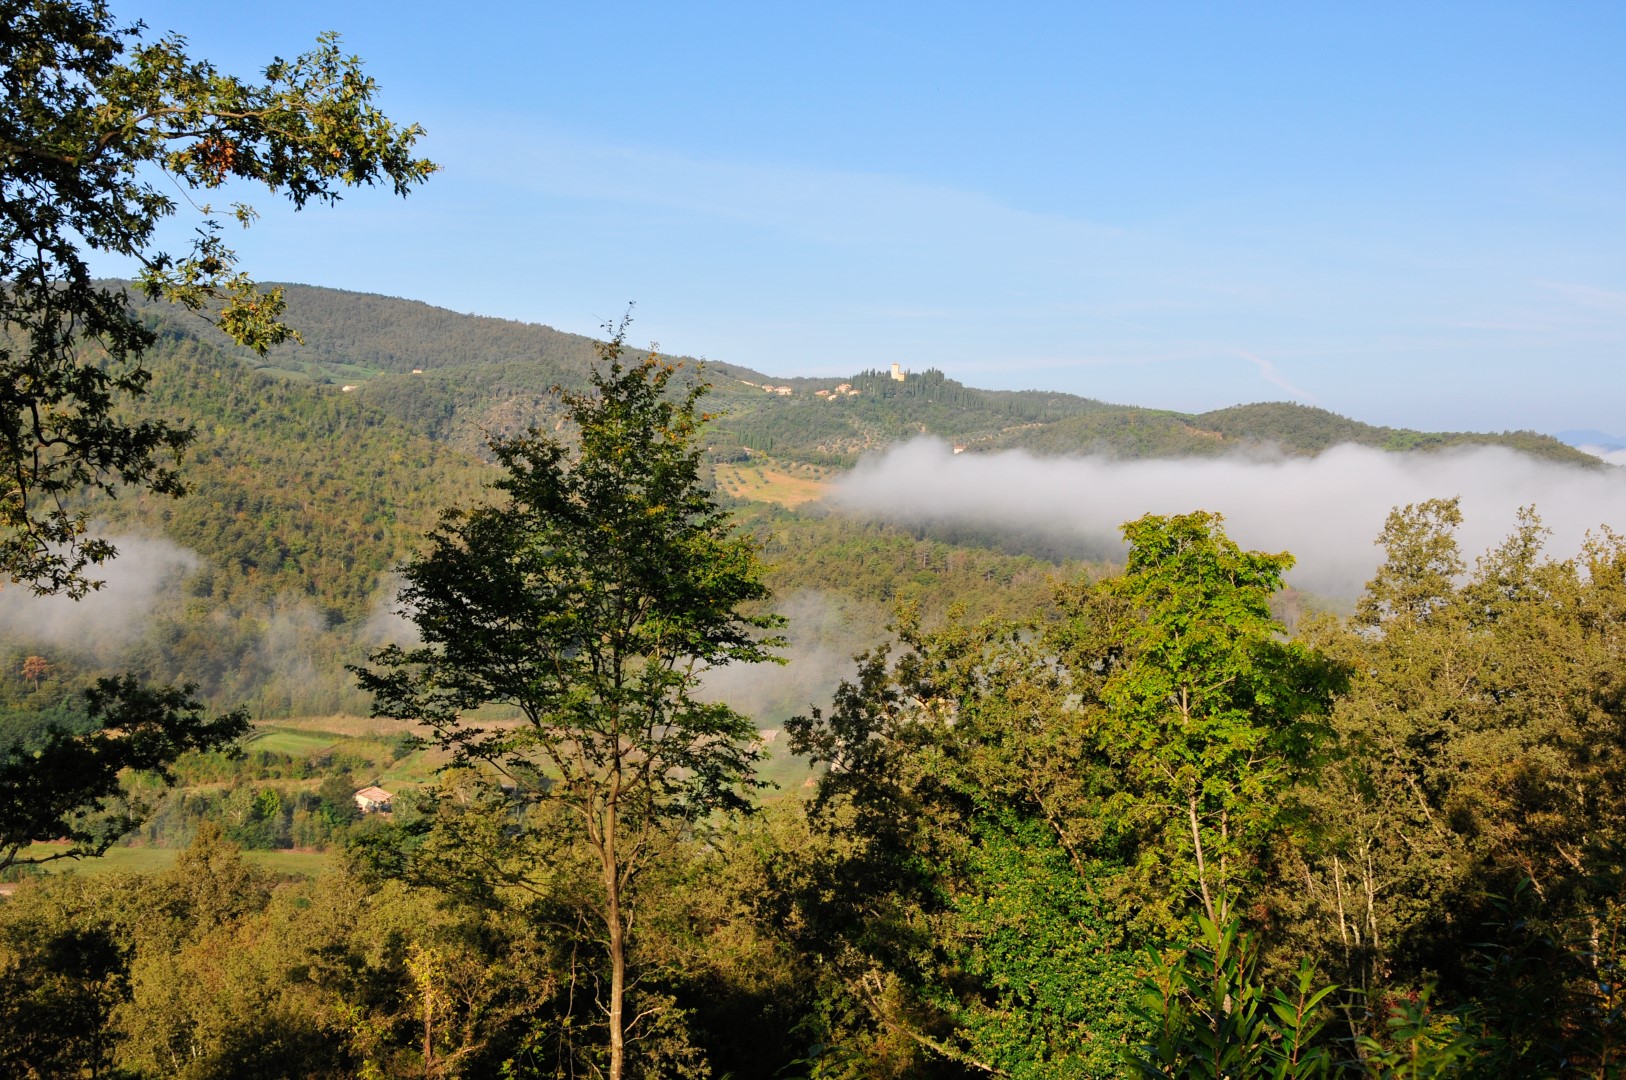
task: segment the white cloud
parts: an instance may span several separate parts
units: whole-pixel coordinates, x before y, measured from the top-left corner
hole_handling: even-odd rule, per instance
[[[786,664],[735,664],[711,669],[704,674],[703,699],[724,702],[756,720],[759,725],[780,723],[812,706],[827,704],[842,679],[853,676],[853,655],[876,644],[856,631],[846,607],[851,601],[813,591],[800,591],[775,607],[789,622],[784,632],[788,645],[781,653]]]
[[[1298,387],[1282,376],[1274,363],[1253,353],[1237,349],[1231,349],[1233,354],[1257,366],[1263,379],[1267,382],[1285,391],[1299,400],[1314,402],[1315,396]]]
[[[369,615],[358,635],[364,643],[374,647],[393,644],[406,648],[415,648],[423,643],[417,626],[408,615],[400,593],[406,582],[398,573],[386,574],[373,598]]]
[[[1466,521],[1458,538],[1468,559],[1498,543],[1513,527],[1517,508],[1533,504],[1553,533],[1548,551],[1561,557],[1575,553],[1588,530],[1605,524],[1626,532],[1626,471],[1585,469],[1548,463],[1503,448],[1487,447],[1401,455],[1353,446],[1336,447],[1314,458],[1248,457],[1115,461],[1097,457],[1039,459],[1023,452],[954,455],[940,440],[920,439],[864,462],[838,485],[832,497],[838,505],[865,515],[915,525],[967,525],[1041,532],[1055,538],[1092,545],[1103,554],[1122,552],[1117,526],[1147,513],[1173,514],[1203,509],[1224,513],[1228,533],[1247,548],[1291,552],[1299,559],[1291,583],[1325,595],[1355,596],[1382,557],[1373,543],[1391,507],[1433,498],[1459,496]]]

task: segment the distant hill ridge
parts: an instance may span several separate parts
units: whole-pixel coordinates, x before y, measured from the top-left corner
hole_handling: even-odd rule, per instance
[[[1554,433],[1554,437],[1568,445],[1578,447],[1589,447],[1607,451],[1626,450],[1626,437],[1611,434],[1593,429],[1567,430]]]
[[[199,437],[181,465],[190,494],[176,501],[129,492],[88,506],[111,536],[163,537],[196,555],[196,565],[137,618],[139,634],[45,646],[0,638],[0,657],[13,671],[35,651],[67,667],[144,670],[160,680],[193,681],[218,705],[251,704],[257,717],[366,709],[343,665],[359,661],[388,633],[393,569],[420,547],[443,509],[484,501],[492,470],[484,437],[561,419],[551,386],[585,387],[593,354],[592,339],[544,327],[460,314],[409,301],[327,289],[289,287],[290,317],[307,342],[261,357],[226,344],[204,321],[169,307],[143,308],[160,338],[148,359],[154,382],[130,412],[191,422]],[[1068,394],[980,390],[930,370],[896,382],[888,372],[862,371],[843,379],[777,379],[737,365],[709,364],[704,371],[716,388],[706,407],[726,414],[707,432],[721,496],[766,548],[773,587],[785,598],[807,590],[840,607],[827,646],[840,657],[883,635],[894,602],[919,601],[927,612],[966,602],[971,615],[1035,610],[1049,594],[1050,574],[1075,575],[1089,551],[974,529],[936,535],[838,513],[814,501],[789,511],[786,490],[810,500],[861,452],[926,432],[975,452],[1021,446],[1038,453],[1209,455],[1268,443],[1304,455],[1344,441],[1396,449],[1475,443],[1512,445],[1544,457],[1603,465],[1548,438],[1530,435],[1429,434],[1373,427],[1320,410],[1285,404],[1247,405],[1196,415],[1116,405]],[[119,560],[113,575],[140,564]],[[844,382],[849,392],[818,397]]]
[[[847,466],[863,453],[918,434],[934,434],[973,452],[1017,448],[1044,455],[1097,453],[1120,457],[1208,456],[1269,445],[1289,454],[1315,454],[1344,442],[1395,451],[1436,449],[1461,445],[1502,445],[1548,460],[1595,467],[1597,459],[1555,438],[1533,432],[1425,432],[1369,425],[1319,408],[1283,402],[1251,404],[1194,414],[1120,405],[1060,392],[983,390],[966,386],[936,369],[912,374],[900,383],[887,372],[863,371],[843,379],[769,376],[738,364],[708,363],[704,371],[716,390],[709,406],[723,414],[710,436],[720,455],[759,453],[810,464]],[[289,320],[305,339],[260,358],[165,310],[150,308],[153,319],[208,341],[267,374],[350,388],[358,397],[424,435],[478,453],[486,434],[555,420],[552,386],[583,387],[595,352],[593,339],[540,325],[455,312],[416,301],[303,285],[285,285]],[[844,383],[857,392],[829,398],[815,394]],[[763,387],[790,387],[788,396]]]

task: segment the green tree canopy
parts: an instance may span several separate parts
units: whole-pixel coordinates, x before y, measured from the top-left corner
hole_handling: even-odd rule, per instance
[[[121,403],[144,392],[150,378],[140,361],[155,335],[133,316],[124,290],[94,283],[87,260],[94,252],[138,261],[142,292],[204,311],[232,338],[262,350],[289,337],[280,291],[262,293],[221,238],[223,215],[247,226],[256,216],[252,206],[234,202],[222,212],[191,198],[238,180],[260,184],[301,208],[311,201],[333,203],[345,186],[386,183],[403,195],[436,168],[412,153],[422,129],[392,124],[371,102],[377,87],[331,33],[295,61],[273,60],[260,83],[240,80],[188,55],[181,36],[145,40],[141,24],[122,27],[98,0],[0,0],[0,457],[7,484],[0,494],[0,571],[39,590],[80,594],[91,585],[83,570],[115,553],[105,540],[86,538],[87,517],[72,501],[85,488],[111,492],[121,483],[173,495],[183,488],[174,464],[193,436],[188,428],[163,420],[131,421]],[[199,210],[200,220],[191,247],[175,254],[158,246],[157,227],[180,208],[174,192]]]
[[[539,430],[492,446],[507,475],[495,483],[505,502],[446,514],[426,553],[403,567],[402,604],[424,638],[419,648],[386,647],[357,676],[376,699],[375,714],[424,722],[487,797],[484,806],[529,822],[496,837],[503,847],[558,845],[560,829],[574,826],[597,868],[596,910],[607,960],[608,1074],[619,1079],[625,1067],[627,970],[637,879],[681,828],[719,810],[744,809],[758,754],[752,722],[731,708],[696,697],[707,667],[770,660],[776,616],[747,613],[768,597],[753,543],[736,535],[700,478],[700,386],[682,392],[671,384],[677,369],[655,357],[624,364],[619,331],[604,348],[590,394],[561,394],[576,445]],[[484,722],[468,714],[493,703],[518,711],[520,724]],[[534,868],[522,860],[496,873],[498,884],[524,884]],[[524,811],[540,801],[565,809],[564,815]]]
[[[1141,838],[1143,864],[1196,893],[1210,922],[1223,922],[1222,899],[1258,875],[1260,856],[1290,811],[1285,795],[1308,766],[1343,676],[1339,668],[1300,643],[1286,640],[1267,603],[1294,562],[1290,555],[1245,551],[1224,534],[1219,514],[1198,512],[1168,517],[1148,515],[1122,527],[1130,549],[1124,574],[1078,591],[1072,602],[1071,627],[1061,634],[1063,656],[1089,713],[1095,754],[1121,776],[1121,784],[1103,803],[1104,814],[1118,828]]]

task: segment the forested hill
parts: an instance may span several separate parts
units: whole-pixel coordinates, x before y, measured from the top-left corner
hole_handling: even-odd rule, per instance
[[[1530,431],[1491,433],[1459,432],[1427,432],[1370,425],[1318,408],[1283,401],[1234,406],[1196,415],[1113,405],[1067,417],[1054,423],[1021,428],[999,434],[987,444],[990,449],[1023,448],[1044,455],[1096,452],[1122,457],[1212,456],[1241,450],[1272,448],[1291,454],[1313,455],[1337,445],[1354,444],[1389,451],[1426,451],[1466,445],[1502,445],[1551,461],[1596,468],[1598,460],[1548,435]]]
[[[491,472],[484,439],[557,419],[553,386],[584,388],[595,350],[592,340],[543,327],[455,313],[419,303],[333,290],[291,286],[289,318],[306,340],[263,357],[225,344],[205,321],[171,308],[143,308],[161,337],[147,359],[154,381],[138,412],[194,423],[199,439],[182,465],[191,493],[183,499],[120,498],[94,510],[113,534],[165,538],[194,560],[179,589],[155,600],[135,641],[86,664],[139,667],[160,678],[195,680],[220,705],[251,703],[258,716],[365,708],[344,668],[376,644],[394,567],[417,548],[443,508],[478,501]],[[780,597],[816,596],[802,625],[835,627],[814,645],[839,658],[880,638],[895,602],[919,602],[928,612],[959,603],[986,615],[1043,602],[1050,574],[1077,575],[1063,561],[1083,555],[1001,535],[924,532],[866,522],[821,509],[817,501],[837,472],[865,451],[925,432],[978,451],[1020,446],[1036,453],[1102,452],[1126,457],[1209,454],[1267,444],[1306,455],[1346,441],[1398,450],[1476,441],[1510,443],[1547,458],[1594,461],[1545,437],[1430,434],[1378,428],[1296,405],[1248,405],[1196,416],[1114,405],[1062,393],[979,391],[932,370],[894,380],[888,372],[866,371],[841,379],[778,379],[744,367],[709,363],[702,369],[716,390],[707,407],[724,414],[708,431],[718,490],[768,551],[773,586]],[[0,634],[0,660],[14,675],[26,654],[43,651],[59,665],[75,650]]]
[[[1197,415],[1114,404],[1058,392],[984,390],[968,387],[936,370],[911,373],[900,383],[881,371],[864,371],[840,378],[782,378],[730,363],[707,363],[703,371],[715,388],[710,407],[723,413],[712,434],[719,450],[752,451],[799,463],[846,466],[860,454],[918,434],[933,434],[975,451],[1020,448],[1044,455],[1099,453],[1121,457],[1210,455],[1270,445],[1290,454],[1313,454],[1343,442],[1394,450],[1430,449],[1463,444],[1504,444],[1546,459],[1594,466],[1596,460],[1548,436],[1532,432],[1440,433],[1371,426],[1319,409],[1285,403],[1242,405]],[[289,321],[299,329],[305,343],[280,346],[264,359],[226,344],[201,323],[152,307],[151,316],[181,336],[200,336],[251,367],[282,377],[338,388],[352,385],[352,394],[423,435],[478,453],[487,432],[505,432],[553,419],[551,387],[583,387],[594,352],[592,339],[542,326],[454,312],[412,300],[288,284]]]
[[[394,569],[419,548],[443,509],[482,502],[495,469],[478,455],[484,428],[508,429],[549,416],[552,384],[583,385],[593,349],[587,339],[348,293],[300,289],[295,296],[333,306],[318,320],[305,305],[294,312],[311,351],[327,348],[329,360],[297,368],[288,349],[264,359],[221,345],[205,322],[171,309],[147,309],[160,338],[145,360],[153,381],[133,413],[191,423],[198,437],[180,465],[189,493],[178,500],[131,493],[91,502],[90,512],[123,553],[102,571],[113,584],[80,606],[64,601],[43,616],[0,603],[0,733],[56,722],[94,675],[134,669],[161,681],[196,681],[204,698],[220,708],[248,706],[256,718],[366,711],[368,703],[343,665],[360,661],[390,632]],[[840,660],[881,638],[895,602],[916,602],[928,616],[960,603],[975,615],[1008,613],[1049,596],[1051,574],[1077,575],[1052,553],[1024,553],[914,535],[907,530],[815,510],[801,512],[731,500],[741,526],[765,544],[775,594],[798,611],[799,643]],[[345,323],[336,313],[349,300],[422,316],[424,332],[357,319],[350,341],[372,341],[369,363],[431,365],[433,326],[452,326],[467,346],[465,367],[431,366],[421,376],[341,363],[325,333]],[[793,679],[755,708],[765,723],[776,723],[821,694]],[[49,661],[56,675],[41,688],[19,674],[30,655]],[[377,344],[392,332],[412,341],[411,352]],[[482,344],[481,329],[508,336],[506,346]],[[535,349],[503,359],[526,342]],[[764,380],[742,369],[734,379]]]

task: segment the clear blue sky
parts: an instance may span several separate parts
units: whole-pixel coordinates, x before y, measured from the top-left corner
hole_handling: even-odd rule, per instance
[[[358,195],[337,212],[271,213],[238,246],[260,276],[405,296],[468,311],[588,331],[637,300],[635,339],[781,374],[843,374],[874,365],[936,366],[974,386],[1061,389],[1119,401],[1198,411],[1249,400],[1301,400],[1374,422],[1429,428],[1626,427],[1626,4],[953,4],[277,3],[271,6],[113,1],[117,13],[188,35],[197,52],[245,75],[337,28],[382,85],[385,111],[428,128],[424,149],[446,169],[406,202]]]

